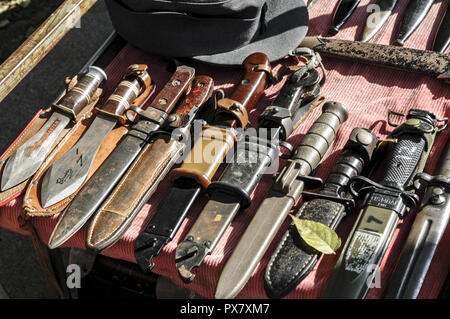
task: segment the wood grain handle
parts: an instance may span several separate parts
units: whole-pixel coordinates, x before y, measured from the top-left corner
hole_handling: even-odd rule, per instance
[[[179,66],[170,79],[165,85],[155,98],[149,106],[166,113],[170,113],[173,108],[176,104],[182,95],[190,89],[192,81],[195,75],[195,71],[193,68],[186,66]]]
[[[208,76],[196,76],[192,84],[192,88],[188,95],[185,98],[180,106],[176,110],[174,114],[179,114],[188,115],[194,107],[200,107],[205,104],[207,100],[211,97],[214,89],[214,83],[212,78]]]

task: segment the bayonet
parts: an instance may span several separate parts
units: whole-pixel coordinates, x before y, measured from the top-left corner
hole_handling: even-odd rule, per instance
[[[191,150],[190,155],[179,168],[173,169],[170,176],[173,181],[172,186],[143,232],[138,237],[135,243],[135,256],[138,264],[144,271],[150,271],[155,265],[152,259],[160,253],[162,249],[175,235],[201,191],[207,188],[221,163],[236,141],[236,134],[235,129],[246,127],[248,123],[248,112],[253,109],[268,85],[270,76],[265,70],[270,70],[270,63],[266,55],[259,53],[251,55],[244,60],[243,65],[246,71],[241,83],[232,95],[228,98],[224,97],[217,102],[218,107],[214,121],[203,126],[201,134]],[[232,112],[228,105],[238,105],[242,112]],[[205,158],[203,152],[214,149],[214,153]]]
[[[450,76],[450,59],[449,55],[431,51],[413,49],[394,46],[376,44],[357,41],[351,41],[313,37],[306,37],[299,47],[307,47],[323,54],[369,64],[375,64],[396,69],[427,74],[449,82]],[[296,54],[295,49],[291,54]]]
[[[445,15],[443,17],[436,35],[433,45],[433,50],[437,52],[444,53],[449,45],[450,43],[450,2],[447,7]]]
[[[87,130],[74,146],[56,161],[45,173],[42,182],[40,196],[42,207],[46,208],[55,204],[76,192],[86,180],[88,176],[93,162],[98,150],[106,137],[119,121],[125,123],[125,113],[131,105],[139,106],[145,103],[151,95],[152,91],[151,79],[148,73],[146,65],[131,65],[114,91],[101,108],[97,108],[97,113],[93,121]]]
[[[309,176],[323,159],[333,143],[339,127],[347,118],[348,114],[346,108],[341,103],[333,102],[326,102],[322,109],[322,113],[310,128],[293,155],[282,170],[269,190],[267,196],[259,207],[235,248],[225,264],[215,291],[215,298],[234,298],[242,289],[251,276],[291,209],[299,199],[304,188],[316,188],[321,185],[321,180]]]
[[[391,15],[399,0],[377,0],[374,5],[374,11],[368,15],[366,20],[366,24],[361,37],[361,42],[366,42],[370,40],[381,28],[385,23]]]
[[[205,76],[197,76],[193,82],[191,91],[186,96],[184,100],[169,117],[163,130],[153,135],[150,142],[146,145],[111,195],[107,198],[98,210],[89,226],[86,239],[86,247],[97,252],[101,251],[111,246],[120,238],[139,211],[152,195],[161,181],[167,174],[172,167],[183,155],[188,148],[188,144],[190,139],[189,132],[192,124],[197,115],[212,95],[214,87],[212,78]]]
[[[332,22],[329,28],[329,32],[333,35],[337,34],[340,29],[348,20],[354,12],[358,6],[360,2],[360,0],[341,0],[339,3],[334,15]]]
[[[354,128],[337,162],[333,168],[324,185],[318,193],[303,192],[302,196],[304,202],[295,217],[321,223],[335,230],[344,216],[354,208],[354,200],[348,193],[347,187],[349,180],[367,170],[378,141],[376,135],[369,130],[361,128]],[[292,290],[309,274],[320,258],[321,253],[305,245],[300,236],[293,222],[282,238],[266,266],[264,278],[264,286],[268,296],[272,298],[282,298]]]
[[[414,176],[417,172],[422,172],[438,131],[436,118],[433,113],[423,110],[411,109],[402,125],[396,127],[390,136],[395,142],[386,164],[383,176],[379,184],[364,177],[354,177],[350,180],[349,189],[356,198],[364,197],[364,201],[358,218],[347,240],[332,274],[328,281],[324,298],[355,299],[361,299],[365,297],[370,288],[399,221],[403,217],[418,203],[418,196],[410,190]]]
[[[406,10],[403,16],[397,35],[396,44],[403,45],[404,43],[418,27],[424,19],[430,10],[435,0],[410,0],[407,5]]]
[[[1,190],[4,191],[13,187],[21,183],[32,176],[39,168],[55,145],[55,143],[62,133],[63,129],[67,127],[71,121],[76,119],[77,115],[88,105],[100,85],[106,81],[106,75],[103,70],[95,66],[91,66],[87,73],[80,75],[75,86],[67,91],[58,102],[52,105],[53,113],[38,132],[14,152],[14,153],[7,161],[4,168],[1,181]]]
[[[414,299],[418,297],[432,262],[437,247],[447,227],[450,216],[450,144],[447,140],[446,146],[441,156],[441,160],[437,166],[434,176],[423,173],[416,175],[414,179],[416,185],[422,185],[416,182],[424,182],[427,186],[422,199],[419,211],[415,219],[407,239],[394,273],[390,281],[385,298],[394,299]]]
[[[206,255],[212,251],[226,229],[240,208],[248,208],[251,202],[250,196],[266,170],[278,157],[278,140],[284,141],[292,132],[294,126],[303,121],[313,106],[318,94],[318,84],[321,77],[315,68],[304,67],[295,72],[290,78],[272,105],[266,108],[259,118],[259,128],[271,130],[269,134],[261,135],[261,129],[259,135],[245,136],[238,144],[236,153],[230,164],[225,169],[219,180],[210,184],[208,188],[210,199],[192,227],[184,240],[178,247],[175,253],[176,266],[180,275],[185,282],[191,282],[195,276],[191,271],[193,267],[199,267]],[[299,123],[293,123],[294,118]],[[299,113],[303,116],[295,116]]]
[[[136,122],[114,150],[85,184],[61,215],[59,220],[50,237],[48,244],[50,248],[56,248],[65,242],[80,229],[98,208],[117,184],[135,159],[148,142],[151,135],[158,130],[165,122],[171,111],[183,94],[190,88],[194,75],[194,69],[186,66],[179,66],[168,82],[148,106],[144,105],[142,109],[137,107],[130,107],[127,112],[133,116],[138,114]]]

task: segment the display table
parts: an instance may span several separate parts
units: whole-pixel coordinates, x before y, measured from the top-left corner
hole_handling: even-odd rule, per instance
[[[328,101],[332,100],[342,102],[349,110],[348,120],[341,126],[335,143],[315,175],[325,179],[339,155],[353,127],[371,128],[380,139],[386,138],[392,130],[387,123],[387,115],[389,110],[406,114],[410,108],[425,109],[434,113],[438,117],[450,117],[450,96],[448,84],[426,76],[360,64],[322,56],[327,73],[327,80],[321,92]],[[178,244],[182,241],[209,197],[205,193],[199,198],[175,237],[154,260],[156,265],[153,272],[170,278],[180,285],[190,289],[207,298],[214,297],[214,290],[224,264],[265,196],[272,182],[272,175],[265,175],[252,195],[252,205],[245,210],[241,210],[226,231],[212,254],[206,257],[201,267],[193,270],[197,278],[190,284],[184,284],[176,271],[174,253]],[[147,64],[158,91],[171,76],[166,69],[167,59],[147,54],[127,44],[105,70],[108,76],[107,95],[111,93],[123,73],[131,63]],[[134,262],[134,242],[154,213],[170,186],[170,182],[167,177],[159,186],[154,195],[143,208],[121,239],[114,245],[102,253],[111,257]],[[339,255],[340,249],[337,254],[322,256],[312,271],[286,298],[320,298]],[[382,298],[414,218],[414,211],[401,221],[380,267],[381,287],[372,289],[366,298]],[[449,269],[450,257],[450,226],[441,240],[419,298],[436,298],[444,282]],[[448,0],[436,3],[425,20],[404,46],[418,49],[429,49],[440,20],[444,13]],[[197,75],[208,75],[214,78],[216,89],[223,89],[226,95],[231,93],[234,85],[240,81],[243,71],[239,69],[220,67],[197,63],[192,63]],[[267,298],[263,286],[263,273],[267,263],[291,219],[283,225],[250,280],[237,298]],[[319,1],[310,12],[310,27],[308,35],[327,36],[327,31],[336,1]],[[335,37],[340,39],[357,40],[364,26],[367,6],[371,1],[363,0],[355,13]],[[22,209],[23,197],[19,196],[0,209],[0,227],[16,232],[27,234],[19,227],[17,219]],[[399,22],[398,12],[403,12],[407,1],[401,1],[381,31],[370,41],[382,44],[392,44]],[[256,125],[259,114],[276,97],[285,80],[268,88],[256,108],[250,114],[250,122]],[[42,241],[46,244],[59,216],[49,217],[36,217],[31,220]],[[450,130],[446,130],[437,138],[424,171],[432,174],[442,149],[450,135]],[[307,119],[287,140],[295,147],[320,113],[320,106],[309,115]],[[344,243],[359,211],[355,210],[340,223],[337,232]],[[62,246],[84,248],[87,228],[86,224],[78,233]],[[301,200],[294,207],[295,212],[302,204]]]

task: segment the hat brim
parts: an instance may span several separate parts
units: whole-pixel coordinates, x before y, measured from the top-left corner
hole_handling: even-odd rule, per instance
[[[292,50],[298,47],[305,37],[308,31],[308,24],[309,20],[308,11],[303,0],[273,0],[267,2],[268,7],[266,19],[267,23],[267,28],[264,33],[248,44],[232,51],[209,55],[204,55],[189,57],[192,59],[213,64],[236,66],[241,65],[244,59],[251,54],[257,52],[263,52],[268,56],[271,62],[277,61],[284,57]]]

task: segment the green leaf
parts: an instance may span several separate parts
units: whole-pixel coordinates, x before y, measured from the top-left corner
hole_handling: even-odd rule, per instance
[[[307,245],[320,252],[324,254],[334,254],[338,250],[341,245],[341,239],[337,235],[334,230],[325,225],[321,223],[309,220],[303,219],[298,218],[290,214],[299,233],[301,237]]]

